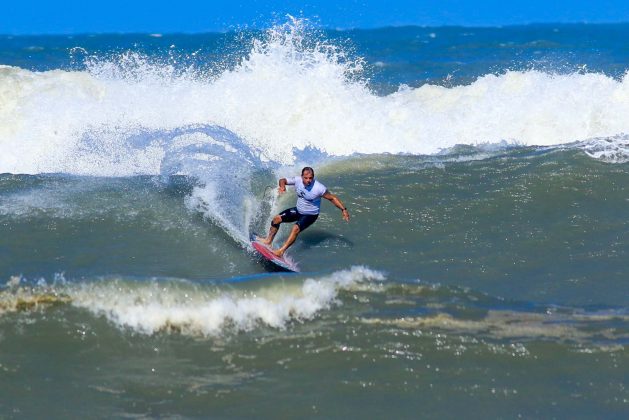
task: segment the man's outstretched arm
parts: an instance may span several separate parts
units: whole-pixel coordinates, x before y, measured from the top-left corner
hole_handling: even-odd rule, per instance
[[[342,202],[337,196],[333,194],[328,191],[327,190],[323,196],[321,197],[325,198],[331,202],[338,208],[342,211],[342,215],[344,220],[348,222],[349,222],[350,218],[349,212],[345,206]]]

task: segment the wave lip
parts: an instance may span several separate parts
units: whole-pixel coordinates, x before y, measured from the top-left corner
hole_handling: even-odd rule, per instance
[[[285,328],[290,321],[311,319],[322,310],[330,308],[335,302],[339,290],[348,288],[357,283],[385,279],[382,274],[363,267],[352,267],[352,269],[336,272],[322,278],[308,278],[302,284],[271,286],[258,290],[254,293],[207,293],[195,287],[193,293],[172,292],[155,284],[147,288],[129,288],[120,293],[119,288],[107,285],[102,288],[95,285],[88,286],[72,297],[73,305],[84,308],[96,314],[103,315],[118,326],[131,329],[144,334],[152,334],[159,331],[172,330],[191,335],[217,335],[228,329],[239,331],[250,331],[262,325],[278,328]]]

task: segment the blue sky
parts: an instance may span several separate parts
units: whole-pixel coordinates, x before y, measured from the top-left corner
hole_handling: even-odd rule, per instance
[[[342,0],[300,1],[278,0],[215,1],[187,0],[173,1],[69,0],[63,1],[11,0],[4,4],[0,13],[0,34],[25,34],[129,32],[145,32],[149,33],[225,31],[242,27],[267,27],[274,22],[283,21],[286,14],[310,18],[320,26],[331,28],[369,28],[386,26],[417,25],[437,26],[446,25],[479,26],[495,26],[532,23],[579,22],[597,23],[610,22],[629,22],[629,0],[601,0],[595,1],[571,0],[494,0],[480,1],[458,0]]]

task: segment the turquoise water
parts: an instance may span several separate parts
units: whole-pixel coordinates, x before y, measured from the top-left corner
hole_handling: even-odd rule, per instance
[[[71,37],[3,37],[0,41],[0,306],[0,412],[2,417],[402,417],[625,418],[628,411],[627,366],[628,323],[627,238],[629,92],[625,82],[627,25],[554,25],[496,28],[396,28],[345,32],[311,30],[298,21],[263,32],[195,35],[90,35]],[[300,274],[268,272],[247,245],[249,232],[265,232],[273,213],[294,205],[294,194],[276,195],[277,178],[296,174],[306,164],[316,167],[317,177],[345,202],[353,218],[346,224],[336,208],[324,201],[320,219],[300,237],[288,254],[301,268]]]

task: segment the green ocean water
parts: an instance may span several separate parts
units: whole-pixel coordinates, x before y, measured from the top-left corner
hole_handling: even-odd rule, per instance
[[[213,416],[281,416],[452,417],[472,412],[474,417],[595,417],[601,413],[620,419],[626,410],[627,327],[625,265],[627,221],[615,210],[626,202],[626,166],[600,163],[574,150],[543,153],[519,149],[480,160],[380,156],[337,161],[323,168],[320,175],[351,208],[352,220],[347,225],[329,204],[317,224],[301,236],[292,253],[304,274],[273,274],[233,283],[230,279],[264,272],[256,258],[181,204],[182,190],[149,177],[115,180],[67,178],[63,176],[3,176],[2,271],[25,277],[2,291],[2,409],[8,416]],[[49,203],[34,212],[17,212],[19,193]]]

